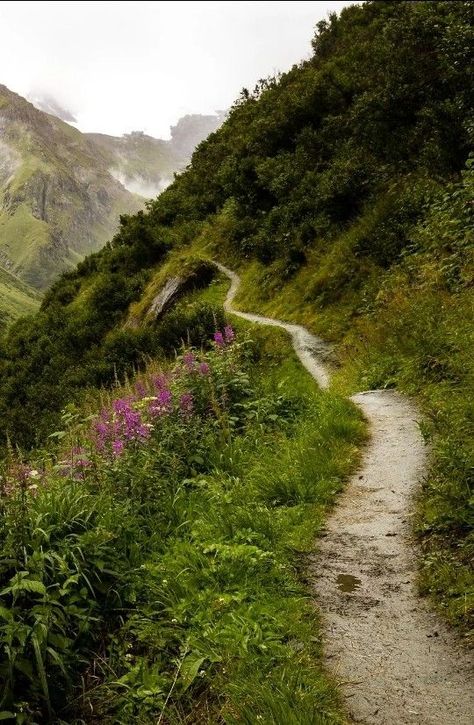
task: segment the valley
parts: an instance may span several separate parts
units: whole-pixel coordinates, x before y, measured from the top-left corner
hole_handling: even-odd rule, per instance
[[[189,161],[194,147],[223,121],[224,115],[184,117],[173,129],[171,141],[164,141],[136,132],[118,138],[101,134],[84,134],[56,116],[42,111],[4,86],[0,86],[0,265],[37,291],[42,293],[64,270],[71,269],[86,255],[101,248],[117,232],[120,215],[132,213],[144,207],[146,199],[157,195],[172,182],[174,173],[183,169]],[[16,305],[8,304],[8,318],[32,310],[29,302],[22,309],[23,296],[17,296]],[[50,99],[43,107],[69,118],[66,112]]]

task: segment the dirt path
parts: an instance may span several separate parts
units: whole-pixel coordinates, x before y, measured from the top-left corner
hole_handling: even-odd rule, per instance
[[[454,636],[417,595],[415,546],[410,535],[411,498],[425,469],[426,453],[416,420],[417,414],[409,401],[394,391],[375,390],[357,394],[352,399],[362,410],[370,426],[372,437],[360,469],[349,482],[329,520],[311,567],[317,602],[322,612],[325,652],[330,668],[340,685],[351,721],[371,725],[474,725],[474,682],[472,657],[458,647]],[[328,387],[329,376],[325,361],[329,354],[328,346],[301,326],[235,310],[232,305],[240,281],[238,275],[218,263],[217,268],[229,277],[231,284],[224,306],[226,310],[249,321],[281,327],[289,332],[300,360],[322,387]]]

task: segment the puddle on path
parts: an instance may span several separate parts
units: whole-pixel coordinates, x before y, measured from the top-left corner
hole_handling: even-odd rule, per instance
[[[339,574],[337,577],[337,585],[339,590],[343,592],[351,592],[359,588],[361,583],[360,579],[352,575],[348,574]]]

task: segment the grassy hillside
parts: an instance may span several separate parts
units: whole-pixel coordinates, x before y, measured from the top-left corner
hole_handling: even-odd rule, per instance
[[[452,621],[467,628],[472,616],[472,413],[468,405],[472,384],[472,157],[472,88],[466,79],[473,78],[471,46],[473,37],[474,5],[468,2],[370,2],[344,9],[340,17],[319,24],[314,39],[314,57],[277,79],[267,79],[251,92],[244,89],[224,126],[197,149],[190,166],[143,214],[123,219],[121,230],[104,252],[88,259],[51,288],[35,321],[18,324],[4,341],[0,361],[0,426],[25,446],[43,439],[64,404],[88,385],[114,384],[114,365],[123,373],[141,364],[157,347],[154,326],[127,327],[130,304],[138,305],[164,260],[178,269],[180,256],[216,256],[241,269],[246,277],[240,304],[302,321],[333,343],[340,366],[336,384],[345,389],[393,385],[418,398],[424,415],[423,432],[433,449],[433,465],[420,496],[417,529],[426,552],[421,583]]]
[[[12,274],[0,267],[0,332],[10,323],[21,315],[26,315],[34,313],[38,310],[40,303],[40,297],[38,293]]]

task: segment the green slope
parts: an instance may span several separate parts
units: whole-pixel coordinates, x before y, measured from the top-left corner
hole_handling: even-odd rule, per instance
[[[0,267],[0,330],[10,322],[23,315],[33,314],[39,308],[40,300],[40,295],[21,280],[12,274]]]

